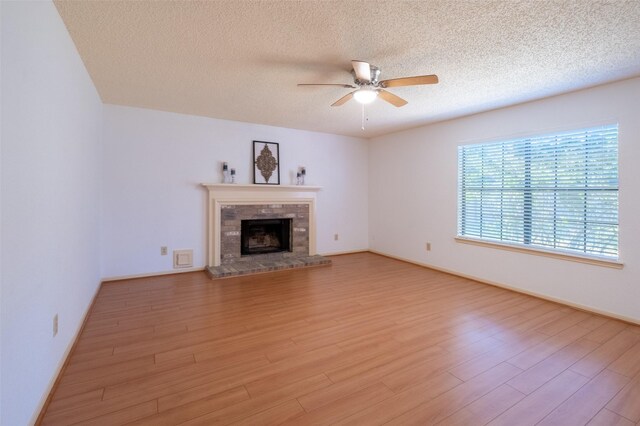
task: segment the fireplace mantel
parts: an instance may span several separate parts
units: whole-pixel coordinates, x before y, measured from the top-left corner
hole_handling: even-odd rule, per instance
[[[295,185],[276,185],[254,184],[211,184],[203,183],[202,186],[206,187],[209,191],[236,192],[256,191],[263,192],[317,192],[323,188],[319,186]]]
[[[316,194],[323,187],[315,186],[298,185],[220,184],[210,184],[204,183],[201,185],[208,190],[208,229],[207,234],[208,252],[207,257],[209,266],[219,266],[221,262],[220,255],[221,231],[221,210],[223,205],[280,204],[309,204],[309,255],[316,255],[316,247],[315,210]]]

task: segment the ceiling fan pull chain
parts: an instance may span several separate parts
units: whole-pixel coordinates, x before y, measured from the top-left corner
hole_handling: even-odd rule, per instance
[[[365,122],[365,106],[366,105],[362,104],[362,115],[361,124],[361,128],[364,132],[365,128],[364,126]]]

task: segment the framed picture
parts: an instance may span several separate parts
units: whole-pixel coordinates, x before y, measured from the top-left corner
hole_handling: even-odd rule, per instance
[[[279,155],[279,144],[273,142],[253,141],[254,180],[254,184],[280,185]]]

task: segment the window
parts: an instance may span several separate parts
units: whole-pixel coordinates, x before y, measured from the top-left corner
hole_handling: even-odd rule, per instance
[[[618,258],[618,125],[611,125],[556,134],[505,141],[462,146],[458,147],[458,236],[521,246],[608,258],[614,260]]]

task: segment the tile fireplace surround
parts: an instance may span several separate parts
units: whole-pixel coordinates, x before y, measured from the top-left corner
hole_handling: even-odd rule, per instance
[[[207,271],[212,278],[217,278],[291,268],[329,264],[330,260],[316,254],[316,232],[315,213],[316,193],[322,188],[314,186],[252,185],[222,184],[202,184],[208,191],[208,221],[207,240],[208,244]],[[242,219],[292,218],[292,251],[276,253],[241,256],[240,252],[241,224]]]

